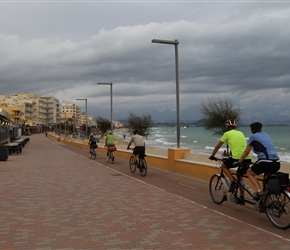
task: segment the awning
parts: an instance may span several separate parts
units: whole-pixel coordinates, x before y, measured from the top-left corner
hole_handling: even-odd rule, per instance
[[[2,121],[10,123],[11,123],[13,122],[9,120],[9,119],[2,115],[0,115],[0,119],[1,123]]]

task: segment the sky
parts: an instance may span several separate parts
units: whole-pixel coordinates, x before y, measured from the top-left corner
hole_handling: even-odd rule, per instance
[[[176,108],[176,90],[175,45],[152,43],[152,39],[178,41],[180,121],[195,121],[204,117],[201,112],[202,104],[218,98],[229,98],[235,107],[241,111],[241,119],[245,123],[257,120],[262,121],[272,120],[279,121],[290,120],[290,1],[95,1],[11,1],[0,1],[0,94],[35,93],[40,96],[53,96],[62,101],[73,102],[85,111],[85,102],[76,99],[87,98],[88,114],[104,117],[110,120],[110,86],[97,85],[98,82],[112,83],[113,120],[126,120],[131,112],[138,116],[151,115],[154,122],[175,122],[177,113]]]

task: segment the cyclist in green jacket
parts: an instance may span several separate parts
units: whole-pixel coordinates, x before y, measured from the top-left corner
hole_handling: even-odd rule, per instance
[[[111,132],[113,131],[109,131],[108,135],[106,136],[105,145],[106,147],[107,145],[107,155],[109,155],[109,147],[111,146],[115,146],[114,137],[113,133]]]
[[[224,172],[231,181],[231,185],[228,191],[231,192],[237,187],[240,185],[234,180],[234,179],[230,170],[228,169],[237,167],[233,165],[233,163],[238,161],[241,157],[247,145],[246,139],[244,135],[241,131],[236,130],[236,121],[234,120],[227,120],[225,123],[226,128],[226,132],[223,135],[220,140],[215,147],[209,159],[215,159],[215,155],[223,144],[223,143],[227,143],[231,151],[228,158],[223,161],[222,168]],[[243,162],[244,163],[251,163],[251,156],[249,153],[245,158]],[[240,199],[241,197],[241,201],[240,204],[244,204],[243,200],[244,196],[244,191],[241,187],[240,191],[241,193]]]

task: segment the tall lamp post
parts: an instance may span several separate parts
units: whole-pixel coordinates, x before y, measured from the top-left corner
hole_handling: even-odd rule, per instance
[[[112,89],[113,83],[111,82],[108,83],[96,83],[99,85],[110,85],[110,98],[111,106],[110,104],[111,114],[111,130],[113,134],[113,104]]]
[[[87,98],[83,98],[81,99],[75,99],[78,100],[84,100],[85,102],[86,116],[86,138],[88,138],[88,127],[87,112]]]
[[[66,112],[64,113],[65,115],[65,122],[64,120],[65,128],[65,138],[66,136]]]
[[[176,40],[166,40],[154,39],[153,38],[152,43],[166,44],[175,46],[175,59],[176,77],[176,106],[177,124],[177,148],[180,148],[180,116],[179,97],[179,73],[178,54],[178,46],[179,42],[176,38]]]

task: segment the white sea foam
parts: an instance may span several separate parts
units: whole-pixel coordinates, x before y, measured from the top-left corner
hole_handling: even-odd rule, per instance
[[[158,138],[160,139],[156,139],[155,142],[164,144],[166,142],[165,138]]]
[[[180,142],[180,146],[190,148],[192,153],[205,154],[210,154],[219,140],[220,140],[220,136],[213,135],[211,131],[208,131],[201,127],[193,127],[191,126],[187,128],[181,129]],[[270,136],[273,142],[276,147],[276,150],[282,161],[290,162],[290,142],[289,138],[290,130],[290,126],[263,126],[263,130]],[[152,133],[147,139],[145,137],[146,145],[154,147],[167,148],[172,147],[176,147],[177,143],[176,132],[176,127],[152,127]],[[240,127],[239,129],[243,132],[247,140],[251,134],[249,127]],[[225,143],[218,153],[220,154],[225,148],[226,150]],[[129,138],[132,136],[126,133],[127,137]],[[252,153],[253,157],[256,157],[255,154]],[[121,137],[122,135],[125,133],[121,133]]]
[[[176,145],[176,143],[166,142],[165,141],[164,145]]]

